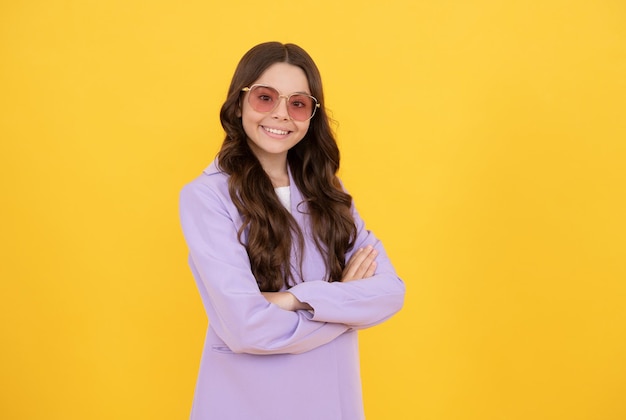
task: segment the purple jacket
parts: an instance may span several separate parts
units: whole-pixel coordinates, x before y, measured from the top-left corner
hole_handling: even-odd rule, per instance
[[[302,276],[290,290],[300,301],[310,304],[315,310],[291,312],[269,303],[261,294],[252,273],[246,250],[238,241],[237,232],[243,222],[229,195],[227,183],[228,176],[218,170],[214,162],[196,179],[184,187],[181,193],[180,206],[182,227],[190,252],[189,262],[201,296],[209,321],[191,415],[191,420],[356,420],[364,418],[359,367],[357,330],[378,324],[389,318],[402,307],[405,289],[387,256],[380,241],[364,227],[364,223],[353,208],[358,234],[354,250],[371,244],[378,250],[376,274],[369,278],[345,283],[324,281],[324,263],[309,233],[309,222],[302,196],[291,178],[290,182],[291,212],[305,235]]]

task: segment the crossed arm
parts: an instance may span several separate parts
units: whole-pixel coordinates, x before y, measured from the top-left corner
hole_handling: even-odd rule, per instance
[[[228,199],[228,192],[225,186],[203,184],[207,179],[186,186],[181,193],[181,223],[190,252],[190,266],[202,297],[212,328],[224,343],[234,352],[256,354],[302,353],[330,342],[348,330],[367,328],[386,320],[402,307],[405,286],[395,272],[379,240],[366,229],[355,209],[354,216],[357,227],[356,250],[350,253],[340,281],[329,282],[322,279],[308,278],[283,292],[261,293],[250,269],[249,257],[237,237],[238,212]],[[220,179],[210,178],[211,184]]]
[[[376,263],[375,259],[378,253],[370,244],[364,248],[358,249],[350,259],[343,270],[341,282],[348,282],[356,280],[368,278],[375,274],[376,267]],[[288,291],[282,292],[262,292],[262,294],[268,302],[272,303],[285,310],[291,311],[304,310],[312,310],[313,308],[307,303],[301,301]]]

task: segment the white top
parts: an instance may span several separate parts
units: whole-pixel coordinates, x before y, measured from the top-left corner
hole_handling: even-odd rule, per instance
[[[276,194],[277,194],[279,199],[286,209],[289,211],[291,210],[290,201],[290,188],[289,186],[285,186],[283,187],[279,187],[275,188]]]

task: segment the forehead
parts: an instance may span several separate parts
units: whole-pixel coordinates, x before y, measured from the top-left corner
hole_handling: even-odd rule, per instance
[[[310,93],[308,81],[304,72],[301,68],[287,63],[275,63],[266,69],[258,79],[252,84],[261,84],[270,86],[275,88],[282,93],[303,92]]]

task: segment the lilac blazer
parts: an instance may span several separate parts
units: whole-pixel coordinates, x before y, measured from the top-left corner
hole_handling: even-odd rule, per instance
[[[238,241],[237,232],[243,221],[229,195],[227,183],[228,176],[218,170],[214,161],[198,178],[183,187],[180,199],[182,228],[190,251],[189,262],[209,320],[191,414],[191,420],[356,420],[364,418],[360,378],[357,330],[375,325],[389,318],[402,307],[405,290],[379,240],[367,230],[353,207],[353,212],[358,230],[355,249],[371,244],[378,250],[376,274],[369,278],[345,283],[324,281],[324,263],[313,242],[309,229],[310,225],[301,194],[291,178],[291,212],[305,235],[305,248],[303,254],[303,275],[289,291],[301,301],[310,304],[315,310],[291,312],[269,303],[261,294],[252,273],[246,249]]]

